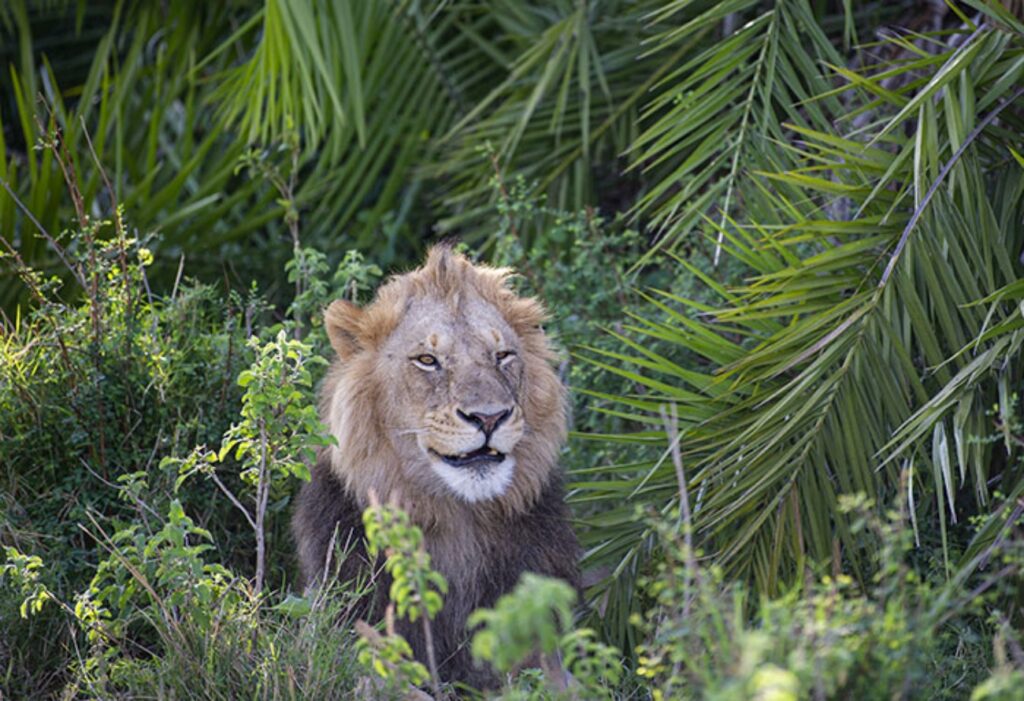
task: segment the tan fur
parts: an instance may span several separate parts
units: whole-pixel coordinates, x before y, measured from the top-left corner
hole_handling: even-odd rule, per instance
[[[363,309],[342,301],[334,302],[325,313],[325,325],[338,359],[331,368],[321,394],[321,415],[339,444],[330,449],[329,468],[361,507],[366,507],[371,489],[383,501],[398,500],[422,529],[436,566],[451,580],[472,582],[489,539],[509,537],[492,524],[530,509],[551,479],[566,432],[565,392],[551,366],[553,356],[541,327],[546,314],[537,300],[519,297],[506,286],[511,271],[473,264],[445,246],[432,248],[424,267],[393,278],[379,290],[374,301]],[[454,410],[474,401],[486,406],[503,387],[514,397],[515,411],[499,430],[516,462],[511,481],[502,495],[476,503],[459,499],[426,464],[425,446],[447,455],[464,451],[470,436]],[[445,381],[428,391],[422,388],[424,381],[441,381],[413,363],[417,353],[444,355]],[[490,367],[484,355],[491,348],[515,347],[514,368]],[[471,349],[473,358],[459,356],[460,349]]]

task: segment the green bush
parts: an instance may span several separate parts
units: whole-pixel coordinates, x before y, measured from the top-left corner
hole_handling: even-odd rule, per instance
[[[312,401],[313,372],[323,360],[281,328],[267,344],[253,336],[265,307],[257,295],[219,297],[213,290],[187,282],[164,300],[151,295],[145,275],[148,254],[115,220],[74,235],[65,253],[73,274],[82,275],[88,293],[76,306],[62,302],[56,286],[14,260],[17,271],[39,300],[38,308],[6,338],[0,382],[0,431],[11,438],[0,443],[6,478],[2,536],[6,546],[0,616],[7,632],[0,650],[4,691],[14,696],[62,694],[69,698],[157,695],[189,699],[198,686],[229,697],[261,695],[267,698],[334,698],[338,688],[353,687],[351,607],[357,588],[328,592],[301,607],[281,592],[291,566],[285,531],[290,479],[307,477],[311,450],[325,441]],[[190,476],[197,471],[207,475],[229,496]],[[274,591],[260,596],[266,568]],[[255,491],[255,505],[246,511],[241,502]],[[114,234],[106,243],[94,235]]]
[[[19,479],[6,493],[1,615],[9,632],[0,649],[6,669],[4,691],[90,698],[152,695],[187,699],[199,683],[212,697],[327,698],[367,692],[367,674],[385,677],[380,694],[431,681],[435,696],[445,695],[429,670],[409,659],[408,646],[391,631],[351,625],[361,585],[349,582],[306,599],[288,594],[288,538],[283,532],[290,485],[304,477],[308,451],[322,442],[310,392],[318,361],[310,345],[289,337],[303,329],[323,348],[313,310],[342,289],[354,296],[378,275],[353,255],[329,283],[325,261],[314,251],[300,251],[304,309],[274,324],[258,324],[264,308],[257,294],[220,300],[211,289],[187,284],[163,301],[146,293],[144,248],[120,235],[108,244],[83,242],[71,264],[82,267],[87,285],[99,269],[107,284],[76,306],[64,304],[29,269],[17,268],[44,302],[7,339],[2,385],[4,452]],[[884,698],[1012,698],[1024,665],[1009,603],[1020,599],[1024,558],[1020,506],[996,494],[1004,505],[977,526],[994,537],[951,579],[916,551],[910,513],[902,508],[884,516],[865,499],[842,500],[859,552],[876,554],[864,583],[845,573],[848,563],[839,557],[829,578],[806,571],[803,584],[783,595],[761,599],[692,549],[690,520],[675,511],[645,521],[652,554],[637,583],[636,612],[622,637],[635,642],[624,652],[600,642],[572,619],[573,592],[561,583],[527,576],[516,590],[473,618],[475,656],[507,672],[558,655],[577,681],[565,691],[550,683],[555,674],[520,669],[494,697],[511,699],[606,698]],[[369,538],[402,573],[391,593],[399,613],[427,625],[442,603],[443,588],[419,546],[421,536],[397,511],[368,511]],[[70,516],[83,525],[74,529],[42,508],[48,500],[69,499],[64,489],[93,498]],[[613,266],[575,282],[576,295],[558,288],[564,279],[552,275],[545,292],[580,306],[577,286],[607,283],[618,271]],[[995,443],[1018,434],[1020,422],[997,406],[995,433],[975,439]],[[249,555],[263,537],[273,566],[264,581]],[[591,320],[570,318],[559,337],[583,337]],[[72,549],[61,537],[83,530],[89,535]],[[26,435],[49,442],[39,459]],[[25,483],[27,469],[42,467],[37,483]],[[127,414],[138,426],[118,434],[125,423]],[[192,332],[205,327],[214,331],[200,340]],[[255,516],[262,508],[266,521],[260,529]],[[242,341],[256,331],[264,341]],[[108,463],[99,458],[100,436]]]
[[[679,513],[642,518],[655,535],[658,549],[656,564],[638,583],[652,604],[630,622],[637,632],[637,663],[630,676],[622,676],[621,652],[595,641],[590,631],[574,627],[572,607],[576,594],[564,582],[526,574],[515,590],[502,597],[492,609],[481,609],[471,616],[473,657],[511,675],[507,685],[487,698],[543,700],[578,698],[623,698],[793,701],[804,698],[881,700],[898,699],[1021,698],[1014,684],[1024,670],[1020,635],[998,609],[999,603],[1023,595],[1024,539],[1015,531],[980,557],[973,574],[945,580],[941,576],[922,578],[911,565],[914,535],[904,508],[880,515],[868,499],[858,495],[844,500],[842,508],[853,520],[855,533],[876,552],[876,576],[864,587],[842,571],[816,579],[808,572],[805,584],[778,598],[757,597],[745,583],[727,580],[721,567],[704,564],[684,535],[689,526]],[[375,526],[370,540],[388,543],[388,567],[430,579],[429,559],[423,562],[419,533],[395,507],[376,507],[365,516]],[[389,681],[392,693],[428,680],[427,671],[408,661],[408,649],[391,629],[386,637],[364,628],[364,648],[377,651],[363,660]],[[416,586],[404,585],[391,590],[396,604],[407,607],[425,601]],[[575,679],[566,690],[558,685],[557,659]],[[523,664],[540,662],[545,674],[522,669]],[[1013,528],[1024,524],[1019,514]]]
[[[816,579],[808,570],[805,582],[780,598],[757,597],[746,584],[729,580],[719,566],[695,566],[700,553],[692,553],[681,533],[679,513],[647,521],[657,538],[659,558],[640,584],[655,604],[633,620],[640,631],[636,673],[652,686],[654,699],[704,699],[723,701],[750,699],[794,700],[808,698],[835,699],[955,699],[992,692],[994,699],[1021,668],[1024,657],[1008,660],[1005,649],[1020,643],[998,606],[1020,596],[1024,561],[1024,542],[1019,533],[984,555],[975,566],[997,559],[1002,565],[946,580],[940,575],[924,578],[911,566],[913,535],[905,510],[889,511],[880,517],[870,500],[858,495],[844,500],[842,509],[853,518],[855,536],[868,542],[876,556],[876,575],[863,587],[842,570]],[[1016,641],[1000,643],[1000,635]]]
[[[122,476],[145,471],[153,493],[162,495],[149,505],[164,514],[172,496],[173,477],[155,469],[163,457],[209,441],[229,427],[240,393],[233,378],[250,361],[245,332],[260,315],[257,299],[233,295],[227,300],[210,288],[184,279],[171,295],[161,298],[150,293],[145,268],[152,259],[145,245],[124,235],[123,222],[99,221],[64,242],[63,252],[71,272],[88,292],[81,301],[66,301],[58,283],[26,268],[16,259],[8,261],[37,300],[29,314],[4,323],[0,356],[0,540],[28,552],[43,554],[49,564],[42,577],[55,592],[65,595],[86,584],[100,557],[98,524],[112,533],[125,524],[152,517],[120,488]],[[60,680],[64,666],[62,646],[71,644],[65,625],[49,615],[28,626],[9,626],[8,643],[0,654],[10,690],[44,689]],[[229,535],[235,531],[221,504],[199,490],[189,492],[190,502],[203,522],[218,522]],[[6,598],[0,616],[7,627],[18,615]],[[226,539],[228,554],[245,541],[233,535]]]

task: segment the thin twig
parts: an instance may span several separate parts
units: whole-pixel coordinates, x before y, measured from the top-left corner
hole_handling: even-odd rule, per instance
[[[9,184],[7,180],[0,178],[0,183],[17,206],[36,228],[39,232],[55,251],[62,262],[84,289],[86,284],[84,277],[79,269],[72,265],[66,257],[64,249],[57,242],[15,193]]]
[[[298,179],[299,155],[299,147],[297,141],[293,146],[291,156],[291,168],[286,191],[282,192],[282,196],[289,202],[290,211],[287,213],[286,220],[292,240],[293,248],[293,256],[298,264],[301,259],[300,250],[300,227],[298,207],[296,202],[295,195]],[[302,313],[297,304],[295,310],[295,328],[293,333],[295,340],[301,340],[303,324]],[[296,273],[295,288],[295,298],[297,302],[304,291],[304,274],[300,267]]]
[[[50,104],[46,102],[42,95],[39,95],[38,101],[43,104],[49,114],[50,121],[53,126],[52,134],[44,125],[38,114],[34,115],[42,146],[51,150],[61,171],[74,205],[80,228],[85,229],[88,223],[88,217],[85,211],[84,199],[78,186],[78,180],[73,161],[69,158],[65,158],[67,149],[58,124]],[[44,139],[42,135],[48,137]]]
[[[683,530],[686,564],[690,581],[696,579],[698,570],[693,545],[693,528],[688,491],[688,487],[681,456],[680,443],[681,438],[678,429],[678,417],[675,403],[671,403],[668,412],[663,404],[659,409],[669,441],[669,448],[673,464],[675,468],[679,490],[680,504],[680,515],[683,525]],[[691,601],[691,597],[687,596],[684,601],[684,616],[689,616]]]
[[[179,264],[172,290],[170,301],[172,305],[175,300],[179,287],[183,272],[185,260],[185,254],[182,253],[179,260]]]
[[[246,508],[218,477],[215,472],[211,472],[211,477],[215,483],[229,499],[242,513],[251,527],[256,531],[258,527],[249,512]]]
[[[257,556],[254,591],[257,597],[261,594],[265,572],[265,559],[266,545],[264,527],[265,514],[269,497],[270,488],[269,481],[270,480],[268,462],[267,431],[264,419],[259,419],[259,424],[261,451],[257,491],[257,504],[255,518],[255,533],[257,541]]]
[[[877,287],[883,287],[890,277],[901,254],[907,243],[911,232],[917,224],[938,188],[969,146],[976,140],[981,133],[998,115],[1004,109],[1016,101],[1024,92],[1024,86],[1021,86],[1008,98],[995,108],[975,127],[941,170],[907,224],[879,282]]]
[[[118,207],[118,202],[115,190],[102,164],[91,140],[83,115],[80,118],[85,139],[89,150],[95,164],[109,194],[111,202],[111,207],[115,216],[115,225],[118,235],[123,237],[123,225]]]
[[[333,557],[340,525],[336,523],[329,541],[325,556],[322,573],[320,578],[321,584],[321,589],[326,589],[326,584],[329,577],[330,568]],[[346,541],[351,539],[352,535],[352,531],[350,530]],[[313,583],[307,583],[308,586]]]
[[[159,609],[170,630],[176,634],[176,639],[172,636],[171,640],[175,645],[179,654],[184,654],[185,642],[185,637],[178,624],[166,606],[164,600],[160,597],[144,574],[125,557],[91,512],[86,511],[86,516],[103,537],[98,538],[81,524],[77,526],[118,560],[121,565],[136,579],[149,595],[152,601]]]
[[[111,488],[119,492],[124,493],[124,487],[115,483],[104,477],[91,468],[85,459],[80,458],[80,462],[85,469],[94,477],[106,486]],[[162,516],[150,506],[140,499],[132,495],[133,500],[139,508],[139,512],[143,519],[145,525],[148,529],[150,525],[145,512],[147,511],[159,520]]]
[[[146,292],[148,305],[151,309],[153,306],[153,294],[148,280],[148,276],[144,265],[140,265],[139,268],[141,278]],[[151,318],[151,335],[156,338],[158,331],[158,315],[152,313]]]
[[[126,245],[124,228],[116,192],[96,152],[83,116],[81,116],[82,131],[90,154],[109,194],[118,244],[122,276],[128,276],[128,267]],[[126,304],[127,310],[126,315],[130,320],[135,303],[132,286],[127,283],[127,278],[125,278],[124,290],[127,298]]]
[[[39,303],[41,309],[44,309],[47,302],[46,298],[41,289],[32,275],[33,271],[25,262],[16,248],[4,236],[0,235],[0,242],[14,260],[14,266],[16,270],[16,274],[20,277],[32,295]],[[0,179],[0,183],[4,182]]]
[[[439,673],[429,616],[428,617],[425,604],[421,612],[422,616],[422,623],[424,635],[424,641],[426,649],[431,679],[432,688],[436,701],[443,701],[444,697],[441,689]],[[422,592],[418,592],[420,600],[423,600]]]

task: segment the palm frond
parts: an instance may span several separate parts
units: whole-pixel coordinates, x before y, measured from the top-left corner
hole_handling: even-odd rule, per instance
[[[804,2],[780,2],[761,14],[750,15],[759,4],[748,0],[719,3],[656,38],[651,51],[660,56],[716,27],[724,16],[735,13],[748,18],[730,36],[724,37],[671,72],[656,87],[659,96],[647,103],[641,116],[646,126],[631,146],[632,167],[641,169],[656,182],[638,202],[636,210],[650,217],[649,225],[659,232],[659,241],[638,264],[643,264],[664,247],[670,249],[709,214],[723,224],[740,203],[738,186],[761,142],[783,141],[782,122],[828,131],[832,120],[843,111],[837,97],[829,94],[830,82],[818,67],[823,63],[841,63],[840,57]],[[688,8],[692,2],[670,3],[666,11],[676,13]],[[716,265],[722,241],[721,236],[716,242]]]
[[[1009,389],[1024,380],[1019,351],[1024,333],[1016,304],[1024,243],[1021,168],[1008,150],[1020,128],[1021,90],[1001,78],[1018,64],[1024,47],[999,29],[964,30],[955,46],[948,35],[936,36],[931,78],[917,81],[921,63],[863,67],[847,86],[854,111],[867,104],[870,123],[847,123],[847,135],[815,124],[809,113],[791,114],[783,134],[767,120],[759,137],[742,146],[744,169],[730,177],[731,185],[707,184],[718,211],[680,200],[668,221],[681,223],[683,210],[708,239],[751,271],[744,286],[717,289],[722,303],[710,308],[664,290],[649,317],[632,326],[631,352],[615,358],[644,376],[644,394],[619,400],[618,406],[657,427],[657,405],[676,404],[689,492],[698,496],[693,520],[707,552],[769,593],[799,579],[804,568],[840,557],[857,571],[864,559],[837,496],[857,492],[883,498],[908,489],[918,522],[938,518],[940,533],[919,533],[921,538],[938,538],[952,567],[948,530],[972,503],[988,503],[993,485],[1014,493],[1022,477],[992,458],[997,447],[978,438],[990,432],[986,409],[994,403],[1010,411]],[[583,491],[591,501],[604,499],[622,519],[638,504],[675,504],[679,486],[666,449],[634,471],[634,492],[592,484]],[[589,535],[590,557],[623,573],[641,567],[649,536],[624,520],[613,528],[596,522]],[[649,158],[676,136],[714,132],[723,116],[699,99],[643,135]],[[820,62],[815,77],[801,72],[800,84],[819,87],[795,102],[825,108],[837,93]],[[696,178],[721,159],[694,137]],[[743,115],[727,111],[734,119],[716,139],[731,146],[744,128]],[[749,44],[766,33],[773,17],[763,15],[746,28]],[[710,54],[690,71],[717,66],[738,69],[724,57]],[[723,210],[730,187],[744,206],[732,213]],[[690,376],[694,358],[704,358],[699,376]]]
[[[484,208],[495,197],[491,182],[498,167],[500,177],[510,180],[521,178],[532,193],[544,193],[554,207],[570,211],[598,203],[594,180],[602,170],[617,172],[619,158],[634,136],[632,124],[641,105],[648,97],[649,89],[670,66],[638,51],[643,42],[654,33],[644,16],[647,3],[581,3],[562,1],[534,6],[502,0],[488,3],[490,17],[513,46],[503,77],[464,114],[445,137],[441,161],[430,171],[447,180],[443,203],[451,212],[440,221],[441,230],[459,229],[472,234]],[[490,144],[494,150],[490,156],[479,153],[482,144]]]

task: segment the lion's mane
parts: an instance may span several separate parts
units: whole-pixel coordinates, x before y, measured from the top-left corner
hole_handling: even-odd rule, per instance
[[[508,286],[510,271],[471,263],[446,247],[436,247],[422,268],[390,279],[364,309],[343,301],[334,301],[325,314],[325,326],[338,357],[330,369],[321,392],[321,416],[338,443],[323,450],[297,500],[292,526],[305,581],[313,586],[336,573],[343,582],[366,574],[380,566],[366,558],[361,517],[373,493],[383,502],[397,502],[421,529],[434,566],[448,579],[449,589],[442,612],[431,624],[444,678],[485,686],[497,682],[492,670],[476,668],[468,652],[466,620],[473,609],[492,605],[528,571],[558,577],[577,585],[579,545],[570,525],[557,459],[566,435],[566,393],[551,365],[554,358],[541,326],[546,314],[537,300],[517,296]],[[450,479],[478,479],[455,466],[469,454],[451,436],[470,437],[475,447],[475,429],[466,421],[484,415],[496,421],[485,434],[496,469],[479,471],[491,489],[474,491]],[[422,662],[425,644],[420,626],[397,624]],[[386,578],[374,586],[373,602],[379,616],[388,587]],[[505,407],[515,401],[497,420],[497,414],[465,414]],[[429,353],[430,366],[416,368],[422,353]],[[451,372],[433,372],[435,364],[451,363]],[[422,402],[427,420],[413,427]],[[511,476],[500,472],[502,466],[511,466]],[[331,558],[344,551],[340,562]]]

